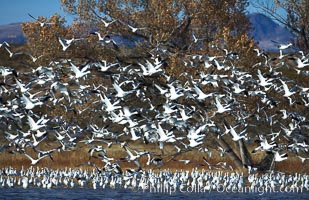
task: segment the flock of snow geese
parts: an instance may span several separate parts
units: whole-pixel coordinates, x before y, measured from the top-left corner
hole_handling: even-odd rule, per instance
[[[302,175],[298,173],[287,175],[283,173],[268,173],[261,175],[255,174],[251,174],[247,177],[242,173],[232,173],[217,171],[198,170],[194,168],[191,171],[187,170],[177,170],[174,172],[167,170],[163,170],[156,172],[152,170],[142,171],[139,173],[133,173],[129,171],[121,175],[108,171],[102,171],[82,169],[75,169],[69,168],[52,170],[54,169],[35,167],[32,166],[27,169],[16,170],[15,168],[7,167],[0,171],[0,188],[8,188],[21,187],[25,189],[35,187],[50,189],[63,187],[68,188],[92,188],[96,190],[101,188],[141,190],[145,192],[162,193],[168,193],[170,194],[178,192],[199,193],[212,191],[227,192],[258,193],[261,195],[268,192],[302,193],[309,189],[309,179],[308,175]]]
[[[162,167],[169,157],[169,162],[179,162],[185,165],[204,166],[210,170],[233,170],[233,166],[225,162],[210,163],[212,152],[217,151],[223,156],[226,150],[219,145],[207,146],[212,133],[219,138],[224,138],[228,143],[242,140],[253,147],[251,154],[262,151],[274,153],[274,163],[288,159],[289,154],[294,155],[304,163],[309,159],[308,130],[309,85],[298,85],[295,80],[288,78],[281,69],[295,69],[293,77],[308,78],[309,57],[301,52],[284,53],[291,48],[291,44],[278,46],[280,57],[272,57],[255,48],[257,56],[261,61],[253,66],[237,67],[238,58],[243,55],[227,51],[218,55],[188,55],[183,58],[183,66],[190,71],[195,70],[195,76],[185,71],[178,77],[172,77],[167,71],[169,64],[167,58],[170,52],[162,47],[155,48],[151,57],[137,60],[130,64],[124,64],[119,61],[111,62],[104,60],[89,60],[82,62],[71,59],[52,60],[47,66],[36,66],[37,60],[45,55],[36,57],[28,53],[14,51],[9,43],[3,42],[0,47],[1,52],[7,52],[11,60],[21,54],[29,55],[35,68],[17,71],[14,66],[0,66],[1,85],[0,90],[0,124],[2,137],[8,142],[0,146],[0,154],[4,151],[23,155],[30,160],[31,165],[35,165],[43,159],[53,159],[54,152],[77,151],[82,147],[88,148],[89,159],[84,162],[94,167],[96,174],[75,170],[54,171],[45,168],[35,171],[34,167],[18,172],[22,179],[16,181],[9,174],[15,169],[7,168],[2,170],[0,176],[0,186],[17,183],[26,187],[31,184],[46,187],[50,185],[64,185],[73,187],[77,184],[73,179],[81,186],[91,179],[94,188],[108,184],[111,188],[119,185],[132,188],[164,184],[174,184],[178,187],[183,184],[199,184],[214,187],[222,181],[230,187],[238,187],[245,184],[243,175],[233,172],[228,176],[219,172],[180,171],[173,173],[165,170],[156,175],[153,171],[142,170],[145,166]],[[249,172],[250,183],[275,185],[300,184],[308,188],[308,177],[298,175],[291,177],[280,174],[269,174],[266,182]],[[189,159],[181,160],[176,157],[187,151],[199,151],[206,154],[199,164]],[[75,42],[82,39],[74,38],[59,38],[59,43],[65,52]],[[128,156],[119,159],[109,156],[109,151],[116,146]],[[117,46],[116,42],[109,36],[101,36],[99,32],[94,32],[100,43],[112,43]],[[124,171],[119,165],[123,162],[134,163],[137,168]],[[158,151],[146,151],[148,144],[157,144]],[[102,168],[92,163],[94,158],[102,161]],[[199,38],[192,34],[192,41],[198,44]],[[128,26],[133,32],[143,30]],[[113,22],[102,21],[107,26]],[[167,152],[167,144],[173,149]],[[259,130],[259,125],[263,125],[263,129]],[[66,113],[70,113],[69,117],[65,117]]]

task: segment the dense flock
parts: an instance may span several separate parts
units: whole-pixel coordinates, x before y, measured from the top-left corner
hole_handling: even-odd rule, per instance
[[[176,157],[187,151],[198,151],[205,154],[196,165],[210,169],[234,171],[231,163],[212,163],[208,161],[214,151],[224,154],[226,149],[215,142],[214,138],[223,138],[228,144],[235,143],[242,140],[248,147],[251,155],[261,151],[274,154],[273,162],[280,162],[294,155],[304,163],[309,159],[308,150],[308,124],[309,88],[308,82],[300,81],[306,85],[298,85],[298,78],[307,79],[309,74],[309,57],[300,51],[296,51],[291,44],[278,46],[279,55],[271,56],[255,48],[259,62],[252,66],[238,66],[240,57],[244,56],[215,45],[211,46],[219,55],[184,55],[182,62],[182,73],[176,77],[168,72],[171,53],[163,46],[159,46],[148,52],[149,57],[137,59],[129,64],[120,61],[92,60],[56,59],[44,66],[36,64],[38,59],[42,59],[45,55],[34,56],[27,52],[15,52],[11,45],[5,42],[0,47],[2,53],[6,53],[12,60],[23,54],[29,57],[34,67],[16,70],[15,66],[0,66],[1,77],[0,98],[1,136],[3,140],[0,152],[9,151],[26,157],[32,165],[36,165],[42,159],[53,159],[53,152],[77,151],[81,148],[88,148],[89,158],[102,160],[100,167],[88,160],[84,161],[95,168],[98,175],[84,175],[92,177],[94,183],[102,185],[108,178],[110,184],[125,183],[125,179],[130,180],[131,187],[137,187],[137,182],[132,183],[135,176],[141,177],[138,184],[143,184],[144,180],[155,185],[161,176],[170,176],[171,184],[179,184],[182,176],[188,176],[187,172],[170,173],[160,172],[157,176],[143,170],[145,166],[162,167],[167,158],[187,165],[191,162],[190,158],[178,161]],[[99,32],[95,32],[99,43],[110,48],[121,48],[109,35],[101,36]],[[59,38],[63,53],[84,38]],[[116,146],[128,156],[121,158],[112,158],[108,153]],[[119,162],[133,162],[136,167],[128,172],[121,169]],[[236,180],[235,185],[244,183],[239,173],[233,173],[232,178]],[[222,174],[214,172],[203,172],[202,177],[212,176],[212,180]],[[63,175],[55,181],[49,176],[47,183],[63,181],[76,177],[67,178]],[[146,148],[149,143],[157,144],[157,151],[150,151]],[[192,43],[196,44],[200,40],[192,34]],[[308,187],[307,176],[299,179]],[[21,176],[28,181],[36,178],[23,175],[24,171]],[[165,152],[166,145],[172,146],[173,151]],[[198,177],[194,178],[194,169],[190,177],[198,183]],[[49,173],[47,168],[40,177],[45,177],[44,173]],[[70,171],[82,175],[82,171]],[[132,31],[142,31],[137,29],[128,28]],[[231,188],[235,182],[230,180]],[[110,174],[104,178],[101,174]],[[78,183],[73,181],[65,185]],[[256,166],[245,166],[250,169]],[[5,182],[14,181],[9,178]],[[36,184],[44,184],[42,180]],[[52,143],[52,147],[45,144]],[[0,182],[5,183],[3,177]]]
[[[3,169],[0,174],[0,188],[8,188],[21,187],[25,189],[36,187],[48,189],[55,188],[75,188],[110,189],[126,189],[139,190],[144,192],[172,194],[177,193],[201,193],[206,192],[249,193],[262,195],[268,193],[302,193],[308,191],[309,187],[309,179],[308,175],[302,175],[298,173],[287,175],[283,173],[267,173],[262,175],[254,174],[250,174],[246,176],[242,173],[231,173],[219,171],[212,171],[192,169],[191,171],[187,170],[177,170],[173,172],[169,170],[151,170],[136,172],[128,171],[123,174],[119,174],[107,171],[103,171],[67,168],[54,170],[47,168],[32,167],[19,170],[9,167]]]

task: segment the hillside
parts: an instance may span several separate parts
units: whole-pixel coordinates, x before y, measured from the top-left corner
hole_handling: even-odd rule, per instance
[[[0,42],[6,41],[10,43],[20,44],[24,44],[26,41],[26,39],[24,35],[23,34],[21,27],[21,23],[11,23],[13,24],[1,25],[0,28]]]
[[[259,47],[265,50],[269,51],[273,51],[277,50],[276,44],[271,40],[276,41],[282,43],[287,43],[291,41],[295,36],[286,28],[281,26],[268,17],[263,14],[259,13],[251,13],[253,14],[249,14],[249,18],[252,24],[253,29],[251,33],[255,40],[259,43]]]

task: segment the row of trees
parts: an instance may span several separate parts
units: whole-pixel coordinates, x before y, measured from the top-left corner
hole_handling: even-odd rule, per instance
[[[77,20],[70,26],[65,26],[65,19],[55,15],[48,19],[42,17],[38,20],[53,23],[42,27],[36,21],[23,24],[23,31],[28,39],[28,43],[31,53],[37,56],[45,53],[45,58],[54,58],[75,55],[81,57],[91,57],[100,55],[102,59],[121,57],[127,58],[130,54],[144,56],[144,52],[150,52],[155,49],[167,50],[174,57],[183,57],[184,54],[203,54],[208,53],[213,45],[218,45],[221,49],[229,47],[231,51],[236,51],[239,53],[251,53],[254,46],[254,40],[249,36],[250,24],[246,16],[246,8],[249,3],[245,0],[240,1],[238,0],[227,1],[223,0],[215,1],[187,1],[189,0],[175,1],[171,0],[162,2],[152,0],[142,1],[128,0],[120,1],[108,1],[86,0],[78,1],[62,0],[63,8],[69,13],[77,16]],[[97,36],[89,33],[97,31],[103,36],[120,36],[128,41],[135,44],[135,48],[129,51],[125,48],[116,49],[107,48],[102,50],[102,45],[98,44],[97,40]],[[67,52],[61,52],[61,46],[58,41],[58,37],[75,38],[84,38],[74,44],[81,48],[71,48],[75,51],[71,53],[69,48]],[[83,47],[83,44],[88,43],[92,41],[93,46]],[[108,25],[103,22],[113,22]],[[131,28],[136,27],[136,31]]]
[[[37,56],[44,54],[46,59],[50,58],[69,57],[73,55],[80,57],[90,57],[95,54],[100,55],[105,59],[125,56],[140,54],[158,48],[164,49],[176,55],[209,53],[213,44],[222,48],[229,47],[231,51],[235,51],[241,54],[250,54],[255,46],[254,40],[249,34],[251,27],[249,20],[246,16],[247,0],[240,1],[236,0],[230,1],[221,0],[217,1],[168,1],[160,2],[147,0],[143,1],[125,0],[121,1],[85,0],[79,1],[61,0],[64,10],[78,17],[71,26],[67,26],[64,18],[56,14],[48,19],[43,17],[39,17],[40,21],[52,23],[43,27],[37,22],[28,22],[23,24],[23,31],[28,40],[28,45],[31,53]],[[253,6],[279,22],[292,31],[297,37],[294,45],[305,52],[309,50],[308,32],[308,14],[309,5],[307,1],[297,1],[293,0],[283,1],[273,0],[275,1],[258,1],[252,2]],[[88,34],[93,31],[97,31],[103,36],[109,35],[120,36],[138,44],[136,49],[132,52],[127,49],[116,52],[106,48],[102,50],[102,46],[97,44],[97,36]],[[61,52],[61,46],[58,41],[58,37],[75,38],[84,38],[86,42],[82,40],[77,43],[80,48],[71,48],[75,51]],[[250,65],[250,61],[246,60],[242,62]],[[129,26],[139,28],[134,31]],[[87,48],[82,45],[87,43]],[[93,45],[89,46],[91,40]]]
[[[180,53],[184,51],[191,53],[198,51],[202,53],[208,52],[210,44],[220,44],[223,46],[233,46],[233,50],[240,53],[244,52],[248,53],[254,46],[254,42],[248,33],[251,27],[246,15],[246,8],[249,2],[245,0],[239,1],[235,0],[231,1],[219,0],[221,1],[190,1],[186,0],[180,1],[166,1],[162,2],[152,1],[135,1],[131,0],[117,1],[107,1],[85,0],[79,1],[65,0],[61,0],[64,9],[69,13],[78,16],[77,20],[70,26],[65,26],[65,19],[56,14],[48,19],[43,17],[39,17],[39,21],[52,22],[52,25],[41,27],[39,23],[35,22],[31,22],[23,24],[23,30],[28,40],[28,44],[33,54],[47,54],[53,58],[61,47],[58,42],[58,37],[84,37],[88,39],[90,30],[98,30],[103,35],[110,34],[123,36],[132,39],[136,42],[136,37],[143,38],[142,42],[143,48],[147,42],[148,50],[159,47],[168,47],[170,51]],[[251,3],[260,11],[263,12],[285,26],[294,33],[297,37],[295,45],[305,52],[309,51],[309,29],[308,25],[309,17],[309,2],[301,0],[299,1],[292,0],[282,1],[275,0],[273,1],[256,1]],[[129,31],[129,27],[123,26],[123,23],[136,27],[144,27],[136,32]],[[193,33],[197,38],[198,44],[190,44]],[[102,20],[106,21],[117,20],[117,22],[107,26]],[[91,46],[87,51],[94,49]],[[46,49],[46,43],[50,44]],[[88,55],[93,53],[91,50]]]

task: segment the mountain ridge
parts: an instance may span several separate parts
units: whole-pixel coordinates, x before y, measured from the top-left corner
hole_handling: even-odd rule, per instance
[[[22,23],[17,22],[15,23],[6,24],[4,25],[0,25],[0,41],[1,43],[5,41],[9,43],[20,44],[25,44],[26,42],[26,38],[23,33],[22,30],[22,26],[21,28]]]
[[[253,28],[250,33],[255,40],[260,48],[269,51],[274,51],[278,50],[277,46],[279,45],[273,42],[274,41],[275,41],[279,43],[286,43],[293,42],[295,39],[295,35],[292,33],[286,28],[278,24],[273,20],[269,17],[261,13],[250,13],[248,16]]]

